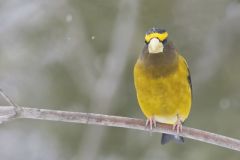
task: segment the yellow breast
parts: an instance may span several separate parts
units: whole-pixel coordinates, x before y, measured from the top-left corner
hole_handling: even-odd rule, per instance
[[[188,79],[188,68],[185,60],[182,56],[178,55],[177,66],[173,71],[163,75],[156,74],[161,71],[167,69],[163,67],[156,67],[154,66],[150,67],[146,67],[141,59],[138,60],[134,68],[134,81],[137,94],[137,98],[142,111],[147,118],[151,117],[153,116],[158,122],[172,124],[176,122],[177,115],[184,121],[188,116],[190,111],[191,105],[191,88]]]

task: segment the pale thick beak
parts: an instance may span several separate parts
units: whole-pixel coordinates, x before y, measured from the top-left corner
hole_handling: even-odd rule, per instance
[[[148,46],[148,50],[150,54],[160,53],[164,51],[163,50],[164,46],[163,46],[162,42],[158,41],[160,40],[156,38],[152,38],[149,43]]]

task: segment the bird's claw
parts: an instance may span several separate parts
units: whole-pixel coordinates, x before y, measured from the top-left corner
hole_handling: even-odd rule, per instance
[[[172,129],[175,130],[176,130],[177,134],[178,134],[183,131],[182,130],[183,126],[182,128],[182,122],[179,116],[177,114],[177,120],[175,124],[174,124]]]
[[[157,124],[156,126],[156,119],[155,121],[154,117],[151,117],[147,119],[146,122],[145,126],[147,129],[149,125],[149,129],[152,131],[153,128],[156,128]]]

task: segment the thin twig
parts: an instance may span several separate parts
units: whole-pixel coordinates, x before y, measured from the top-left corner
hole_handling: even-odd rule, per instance
[[[143,120],[125,117],[114,116],[98,114],[91,113],[73,112],[54,110],[42,109],[23,107],[22,106],[19,115],[15,119],[21,118],[30,119],[47,120],[51,121],[66,122],[98,125],[116,127],[133,129],[145,131],[149,131],[145,127],[145,121]],[[192,139],[216,145],[234,150],[240,151],[240,140],[235,139],[224,136],[217,134],[204,131],[192,128],[187,127],[183,127],[183,129],[179,136],[181,136]],[[173,134],[176,134],[176,132],[172,130],[172,126],[167,124],[162,124],[158,123],[156,128],[153,129],[153,132]],[[0,115],[1,115],[7,115],[15,112],[14,110],[14,106],[0,106]],[[0,116],[0,121],[2,117]],[[8,120],[13,120],[12,118]]]
[[[17,107],[17,105],[9,98],[11,97],[9,97],[4,93],[2,89],[0,89],[0,93],[3,98],[11,105]]]
[[[14,110],[15,112],[11,114],[6,115],[2,115],[0,119],[1,119],[0,122],[1,123],[5,121],[7,121],[11,119],[13,119],[17,117],[21,110],[21,107],[19,106],[15,103],[14,102],[11,98],[4,93],[2,89],[0,89],[0,93],[1,95],[8,104],[14,107]]]

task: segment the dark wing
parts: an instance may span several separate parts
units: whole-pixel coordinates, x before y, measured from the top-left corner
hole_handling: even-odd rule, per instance
[[[191,94],[192,92],[192,83],[191,78],[190,71],[187,65],[188,73],[188,77],[187,77],[191,90]]]
[[[191,90],[191,97],[192,95],[192,84],[190,71],[187,63],[184,57],[182,57],[186,66],[186,67],[188,71],[187,79]]]
[[[188,76],[187,77],[188,81],[191,91],[191,99],[192,97],[192,84],[190,71],[186,61],[185,60],[185,64],[187,68],[188,72]]]

